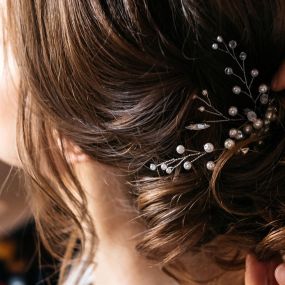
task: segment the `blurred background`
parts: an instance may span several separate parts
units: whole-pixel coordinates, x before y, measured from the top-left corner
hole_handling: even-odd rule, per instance
[[[54,269],[56,263],[43,248],[37,236],[31,214],[26,202],[26,198],[21,188],[22,183],[19,170],[6,165],[0,161],[0,285],[23,285],[46,284],[56,284],[57,275]]]

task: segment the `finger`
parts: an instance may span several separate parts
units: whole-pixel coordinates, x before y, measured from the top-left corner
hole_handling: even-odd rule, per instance
[[[277,267],[275,270],[275,277],[279,285],[285,285],[285,264],[283,263],[278,266]]]

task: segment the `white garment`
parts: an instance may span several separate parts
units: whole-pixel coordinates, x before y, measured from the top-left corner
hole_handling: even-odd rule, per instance
[[[72,269],[71,267],[70,273],[67,279],[64,284],[65,285],[96,285],[96,282],[94,274],[95,270],[95,265],[89,265],[84,273],[81,277],[79,283],[77,283],[78,277],[80,276],[82,267],[83,267],[84,263],[84,261],[82,261],[81,264],[76,267],[74,265]],[[173,285],[180,285],[174,279],[173,281]]]

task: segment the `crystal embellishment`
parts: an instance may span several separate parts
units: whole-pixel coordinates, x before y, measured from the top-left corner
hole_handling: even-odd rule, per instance
[[[206,129],[210,127],[210,125],[205,123],[198,123],[194,124],[191,124],[185,128],[191,130],[195,130],[197,131]]]

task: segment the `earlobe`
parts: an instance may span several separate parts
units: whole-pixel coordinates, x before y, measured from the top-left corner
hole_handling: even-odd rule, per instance
[[[281,64],[273,78],[271,83],[271,87],[273,91],[280,91],[284,89],[285,89],[285,59]]]

